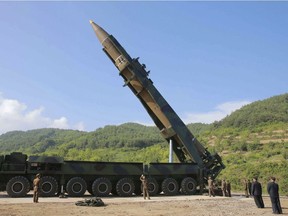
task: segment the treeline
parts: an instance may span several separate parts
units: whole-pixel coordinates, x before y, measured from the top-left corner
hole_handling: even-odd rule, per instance
[[[32,130],[25,132],[19,131],[9,132],[0,136],[0,150],[2,153],[8,153],[14,151],[20,151],[29,154],[45,154],[59,151],[60,155],[66,157],[66,153],[71,149],[74,149],[78,151],[89,149],[95,150],[100,149],[120,149],[124,148],[131,149],[141,149],[160,144],[166,144],[166,142],[160,134],[158,128],[149,126],[146,126],[134,123],[126,123],[119,126],[105,126],[104,128],[100,128],[92,132],[85,132],[73,130],[49,129],[42,129]],[[210,126],[205,124],[190,124],[188,127],[195,131],[195,135],[200,135],[198,134],[205,130]],[[90,159],[88,156],[86,160]]]

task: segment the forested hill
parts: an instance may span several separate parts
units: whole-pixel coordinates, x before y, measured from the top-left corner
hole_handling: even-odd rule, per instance
[[[127,123],[117,126],[107,126],[98,129],[92,132],[85,132],[73,130],[49,129],[43,129],[31,130],[26,132],[20,131],[9,132],[0,136],[0,152],[7,153],[14,151],[19,151],[30,154],[38,154],[49,153],[58,154],[65,157],[71,149],[76,149],[80,151],[87,149],[120,148],[129,148],[140,149],[145,148],[159,144],[166,145],[166,141],[161,136],[157,127],[145,126],[134,123]],[[288,122],[288,94],[284,94],[249,104],[234,112],[222,120],[209,125],[200,123],[187,125],[193,134],[201,140],[205,146],[210,147],[219,151],[228,150],[235,144],[239,147],[239,142],[249,139],[247,135],[241,137],[235,140],[236,133],[250,132],[250,140],[252,132],[256,133],[257,127],[260,131],[262,127],[270,128],[270,133],[266,136],[262,136],[263,139],[272,138],[271,130],[285,130]],[[222,145],[227,142],[227,136],[229,136],[229,142],[232,142],[230,146]],[[257,138],[253,137],[254,141]]]
[[[48,153],[55,150],[60,150],[59,154],[62,156],[66,156],[63,151],[67,153],[70,149],[84,150],[87,149],[112,148],[137,148],[139,149],[144,148],[161,143],[164,144],[166,141],[161,136],[157,127],[149,127],[134,123],[126,123],[118,126],[105,126],[104,128],[100,128],[92,132],[84,132],[73,130],[51,129],[53,128],[31,130],[26,132],[18,131],[9,132],[0,136],[0,151],[3,153],[8,153],[14,151],[19,151],[30,154],[37,154]],[[211,127],[211,125],[198,123],[188,125],[188,127],[196,136]]]
[[[270,176],[275,176],[280,184],[280,189],[282,194],[288,195],[288,174],[287,170],[288,164],[288,94],[284,94],[249,104],[234,112],[219,122],[215,122],[212,128],[200,134],[199,138],[201,142],[206,144],[211,151],[219,152],[227,168],[221,172],[221,178],[231,179],[236,188],[243,189],[243,179],[248,178],[250,179],[254,176],[258,176],[261,183],[266,183]]]
[[[26,132],[18,131],[9,132],[0,136],[0,151],[6,153],[13,151],[20,151],[30,153],[42,153],[53,149],[62,147],[67,149],[74,148],[81,150],[87,148],[91,149],[104,148],[116,148],[121,147],[144,148],[161,143],[165,143],[159,132],[158,128],[145,126],[134,123],[128,123],[117,126],[106,126],[95,131],[91,132],[84,132],[73,130],[49,129],[43,129],[31,130]],[[189,124],[188,127],[196,137],[205,134],[202,132],[210,133],[231,130],[231,128],[244,131],[248,129],[253,131],[258,127],[266,125],[273,125],[281,123],[288,124],[288,94],[284,94],[249,104],[234,112],[222,120],[209,125],[200,123],[196,124]]]
[[[288,94],[284,94],[255,102],[245,106],[218,122],[211,124],[189,124],[188,127],[191,131],[211,153],[218,152],[223,159],[226,169],[221,172],[219,178],[225,178],[230,179],[235,188],[242,189],[242,179],[258,176],[261,182],[266,182],[270,175],[276,176],[279,180],[280,184],[288,185]],[[84,132],[72,130],[48,129],[41,129],[26,131],[27,132],[19,131],[9,132],[0,136],[0,153],[4,154],[16,151],[25,153],[29,155],[55,155],[65,157],[66,160],[87,160],[108,161],[131,162],[167,162],[169,146],[160,134],[158,128],[150,126],[145,126],[134,123],[126,123],[118,126],[107,126],[98,129],[92,132]],[[287,190],[282,188],[281,191],[288,195],[288,186]]]
[[[282,94],[284,95],[275,96],[261,101],[257,101],[248,105],[242,107],[241,109],[237,110],[219,122],[215,122],[214,125],[216,127],[229,127],[250,128],[257,127],[257,126],[269,123],[281,122],[288,123],[288,94]]]

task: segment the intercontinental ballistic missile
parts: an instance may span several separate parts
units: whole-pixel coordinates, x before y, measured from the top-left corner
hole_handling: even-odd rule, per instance
[[[180,162],[196,162],[201,167],[209,169],[212,175],[217,176],[221,170],[225,167],[222,163],[221,157],[217,154],[211,155],[193,135],[183,122],[155,87],[151,79],[148,78],[149,72],[145,70],[145,65],[139,63],[138,58],[131,58],[130,56],[115,38],[98,25],[92,21],[90,22],[96,35],[103,47],[103,50],[107,55],[119,71],[119,75],[123,77],[124,81],[124,86],[128,86],[140,101],[160,131],[162,135],[168,142],[171,140],[173,141],[173,149]]]

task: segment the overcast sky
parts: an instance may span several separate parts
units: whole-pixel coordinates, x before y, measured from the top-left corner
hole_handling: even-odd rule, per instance
[[[92,29],[89,20],[91,19],[115,37],[132,57],[140,57],[139,61],[145,64],[156,87],[185,123],[199,122],[208,123],[221,119],[243,105],[287,92],[288,69],[288,2],[230,2],[224,1],[218,2],[94,2],[0,2],[0,134],[15,130],[25,130],[50,127],[91,131],[107,125],[117,125],[128,122],[135,122],[148,125],[153,125],[152,121],[138,100],[128,87],[123,87],[123,81],[117,70],[105,54]]]

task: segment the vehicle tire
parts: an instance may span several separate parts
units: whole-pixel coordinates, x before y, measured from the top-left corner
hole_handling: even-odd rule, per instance
[[[119,180],[116,185],[116,190],[118,195],[122,197],[125,197],[132,196],[133,192],[134,194],[135,186],[133,180],[129,178],[123,178]]]
[[[6,186],[6,190],[8,195],[11,197],[23,197],[27,195],[27,194],[30,190],[30,184],[27,178],[23,176],[16,176],[12,178],[8,181],[8,182]]]
[[[92,191],[94,196],[98,196],[102,197],[107,196],[111,193],[112,189],[112,184],[110,180],[108,178],[102,177],[103,178],[98,178],[93,182],[92,187]]]
[[[85,180],[83,178],[79,177],[72,177],[67,183],[66,188],[66,192],[67,192],[69,196],[74,197],[79,197],[84,195],[87,189],[87,184]]]
[[[159,192],[159,185],[155,178],[148,178],[147,183],[148,181],[148,188],[149,194],[150,196],[154,196],[158,194]]]
[[[194,195],[196,192],[197,188],[197,184],[196,180],[190,177],[187,177],[183,179],[181,183],[181,187],[183,194],[188,195]]]
[[[43,176],[42,178],[41,176],[40,182],[39,189],[40,187],[39,195],[45,197],[50,197],[55,196],[58,192],[58,184],[55,178],[50,176]]]
[[[173,178],[166,178],[162,183],[161,187],[163,192],[164,192],[165,195],[172,196],[178,194],[179,188],[177,181]]]

